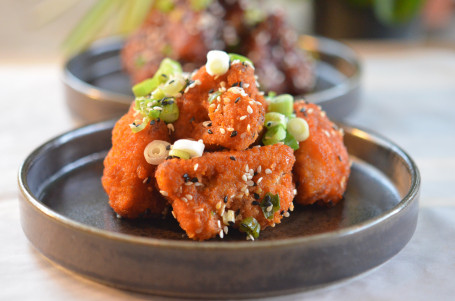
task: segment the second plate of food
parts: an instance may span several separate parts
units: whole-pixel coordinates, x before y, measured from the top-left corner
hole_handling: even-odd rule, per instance
[[[146,293],[178,297],[211,298],[231,298],[269,296],[311,289],[331,284],[363,273],[385,262],[401,250],[413,235],[417,221],[420,178],[418,170],[412,159],[394,143],[366,131],[343,125],[346,146],[353,164],[344,200],[332,208],[306,207],[297,206],[290,216],[277,226],[261,231],[260,240],[246,241],[244,233],[232,231],[223,239],[218,238],[203,242],[191,241],[173,218],[150,220],[135,220],[119,219],[109,206],[107,197],[101,185],[104,158],[111,145],[111,133],[114,121],[94,124],[68,132],[46,143],[31,154],[22,165],[19,174],[21,224],[26,236],[39,251],[56,264],[90,279],[116,287]]]
[[[71,112],[81,119],[86,122],[93,122],[118,117],[125,113],[134,98],[131,89],[132,84],[128,75],[122,68],[120,53],[124,43],[122,39],[113,38],[100,41],[95,44],[89,49],[69,59],[64,68],[64,77],[66,100]],[[318,104],[327,112],[328,116],[336,120],[341,120],[357,108],[359,101],[361,67],[357,54],[348,46],[340,42],[331,39],[306,35],[300,37],[300,46],[314,58],[315,62],[316,84],[312,91],[303,96],[306,100]]]

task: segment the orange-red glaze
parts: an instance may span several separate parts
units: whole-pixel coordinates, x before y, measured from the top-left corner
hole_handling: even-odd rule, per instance
[[[258,221],[262,229],[280,222],[283,213],[293,208],[294,188],[291,171],[295,160],[293,150],[287,146],[280,144],[270,146],[256,147],[243,151],[229,151],[206,153],[201,157],[188,160],[174,159],[165,161],[158,166],[156,177],[159,188],[167,197],[173,208],[173,214],[189,237],[196,240],[204,240],[217,236],[224,227],[222,213],[232,209],[235,213],[235,226],[237,227],[244,218],[252,216]],[[266,219],[260,206],[252,201],[262,201],[267,192],[279,195],[281,209],[274,214],[273,218]],[[253,176],[250,183],[241,178],[246,174],[250,174],[250,168]],[[226,196],[227,203],[223,202]],[[258,199],[254,198],[256,192]]]
[[[306,120],[309,126],[310,134],[308,139],[299,143],[299,149],[295,151],[296,163],[293,170],[296,187],[298,192],[295,201],[300,204],[307,205],[315,203],[333,205],[340,201],[343,197],[350,171],[350,163],[348,153],[343,143],[343,133],[326,117],[325,113],[316,105],[312,104],[308,104],[302,101],[297,101],[294,106],[297,116]]]
[[[154,175],[157,166],[148,164],[144,157],[144,150],[147,144],[156,139],[163,140],[169,140],[168,129],[164,122],[158,122],[153,125],[149,125],[143,130],[137,133],[133,133],[129,125],[135,121],[133,104],[128,113],[123,116],[116,124],[113,130],[112,143],[113,145],[104,161],[104,170],[102,180],[102,184],[109,197],[109,203],[116,213],[123,217],[131,218],[135,218],[144,213],[158,214],[162,212],[165,207],[166,203],[156,190],[156,181]]]

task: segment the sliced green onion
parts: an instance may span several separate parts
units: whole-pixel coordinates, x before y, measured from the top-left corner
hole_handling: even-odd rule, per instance
[[[171,75],[182,73],[182,69],[180,64],[178,62],[168,58],[162,60],[157,71],[152,78],[144,80],[143,82],[137,84],[132,88],[133,92],[136,97],[141,96],[145,96],[149,94],[154,90],[161,84],[165,83]]]
[[[271,112],[277,112],[282,114],[286,116],[290,116],[293,112],[293,107],[294,99],[292,95],[286,94],[282,94],[271,99],[271,100],[268,107],[268,111]]]
[[[169,153],[169,156],[176,157],[183,159],[188,159],[190,158],[190,154],[188,152],[181,150],[176,149],[172,149]]]
[[[166,97],[174,97],[178,95],[183,89],[186,85],[186,82],[183,76],[174,76],[161,87],[161,91],[165,94]]]
[[[286,137],[283,142],[284,142],[284,144],[290,147],[294,150],[298,150],[299,148],[299,144],[297,140],[287,131],[286,132]]]
[[[239,60],[240,62],[244,62],[251,65],[253,67],[254,67],[253,62],[248,58],[244,56],[238,54],[232,53],[227,54],[229,55],[230,61],[231,63],[236,60]]]
[[[279,196],[278,194],[274,195],[270,192],[265,195],[265,196],[263,200],[260,204],[260,206],[263,212],[264,216],[268,219],[272,219],[274,215],[274,213],[280,210],[280,201]]]
[[[271,92],[268,92],[267,96],[265,96],[265,98],[267,102],[271,102],[273,98],[275,98],[277,94],[277,93],[273,91],[269,91]]]
[[[169,101],[168,102],[170,103],[167,104],[163,104],[161,112],[159,116],[164,122],[171,123],[176,121],[179,117],[179,110],[177,105],[174,100],[167,100],[163,102]]]
[[[258,238],[260,233],[261,228],[260,225],[257,220],[253,217],[248,217],[243,220],[242,221],[239,226],[239,230],[246,233],[254,238]]]
[[[218,50],[212,50],[207,53],[206,72],[212,76],[217,75],[222,75],[226,73],[229,69],[230,65],[230,58],[228,54],[226,52]]]
[[[137,125],[133,123],[134,124],[130,124],[130,126],[131,130],[135,133],[142,131],[146,126],[149,121],[147,117],[145,120],[143,120],[141,124]]]
[[[169,152],[168,149],[169,143],[165,141],[159,140],[154,140],[147,145],[144,150],[144,155],[145,159],[148,163],[153,165],[157,165],[164,161],[168,156]]]
[[[286,130],[281,126],[277,125],[268,129],[264,136],[262,141],[264,145],[270,145],[275,144],[279,142],[282,142],[286,137]]]
[[[306,140],[309,136],[309,128],[308,124],[305,119],[299,118],[293,118],[288,121],[287,126],[287,130],[298,142]]]
[[[218,91],[215,92],[211,94],[210,95],[208,99],[209,104],[211,104],[216,98],[222,94],[222,92]]]
[[[195,157],[199,157],[202,156],[205,146],[202,140],[198,141],[191,140],[187,139],[181,139],[176,141],[175,141],[172,148],[174,150],[181,150],[186,152],[189,153],[189,154],[191,158]]]
[[[147,79],[133,86],[132,89],[133,92],[136,97],[142,97],[146,96],[152,92],[157,86],[157,81],[154,76],[153,78]]]
[[[265,114],[265,119],[264,126],[265,124],[266,128],[270,128],[274,126],[279,125],[286,129],[287,122],[287,118],[283,114],[275,112],[270,112]]]

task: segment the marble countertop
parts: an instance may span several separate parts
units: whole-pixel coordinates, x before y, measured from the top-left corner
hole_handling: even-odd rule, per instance
[[[414,236],[405,248],[390,260],[372,271],[336,285],[307,292],[270,298],[276,300],[427,300],[452,300],[455,290],[455,194],[452,189],[455,184],[455,48],[421,45],[392,45],[377,43],[351,43],[362,59],[363,70],[361,106],[344,121],[352,125],[372,130],[392,140],[408,152],[418,165],[422,178],[419,221]],[[34,148],[57,135],[81,125],[79,121],[73,119],[65,104],[59,62],[53,60],[26,62],[0,58],[0,240],[2,244],[0,251],[1,282],[0,300],[134,300],[167,299],[122,291],[93,282],[61,269],[42,256],[27,240],[21,229],[19,215],[16,178],[19,165]]]

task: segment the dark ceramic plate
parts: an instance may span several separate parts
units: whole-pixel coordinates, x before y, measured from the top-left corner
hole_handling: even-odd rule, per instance
[[[121,64],[120,53],[124,40],[117,39],[102,40],[86,51],[71,58],[64,66],[64,80],[67,104],[74,114],[85,121],[93,122],[118,117],[126,112],[133,99],[130,80],[128,76],[122,69]],[[311,54],[316,60],[316,85],[313,91],[303,96],[309,101],[319,104],[327,112],[328,116],[336,120],[340,120],[349,114],[357,107],[359,100],[360,63],[356,54],[347,46],[341,43],[327,38],[307,36],[301,36],[301,46]]]
[[[48,142],[33,152],[21,166],[19,174],[21,224],[26,236],[39,251],[58,265],[99,282],[125,289],[147,293],[181,297],[210,298],[229,298],[266,296],[289,293],[327,285],[358,275],[383,263],[402,249],[413,235],[417,222],[420,179],[417,167],[405,152],[389,141],[361,130],[345,126],[345,141],[353,163],[344,201],[332,208],[297,207],[291,215],[276,227],[262,231],[260,239],[253,242],[245,240],[245,235],[232,229],[224,240],[218,239],[202,242],[189,241],[173,218],[162,220],[131,220],[117,219],[107,203],[108,199],[101,186],[102,161],[110,146],[112,120],[81,128],[67,133]]]

